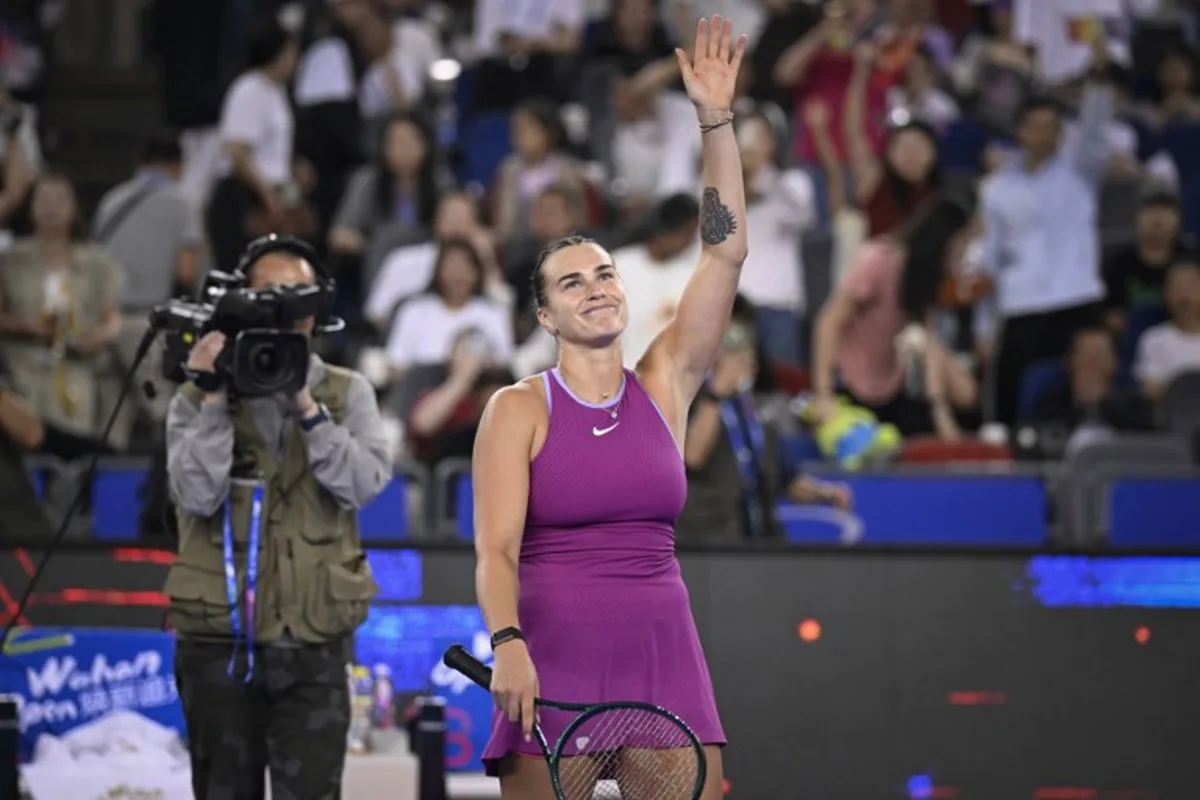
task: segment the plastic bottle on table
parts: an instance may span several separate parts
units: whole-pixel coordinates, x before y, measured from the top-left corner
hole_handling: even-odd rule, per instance
[[[350,677],[351,697],[350,721],[348,743],[348,751],[355,754],[366,753],[369,749],[369,738],[371,726],[371,711],[373,703],[372,679],[371,670],[362,666],[353,666]]]
[[[389,730],[395,727],[394,688],[391,677],[390,668],[387,664],[379,663],[374,666],[373,705],[374,726],[381,730]]]

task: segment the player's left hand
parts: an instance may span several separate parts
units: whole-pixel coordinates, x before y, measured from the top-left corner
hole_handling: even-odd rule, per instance
[[[725,20],[719,15],[714,15],[711,22],[703,17],[698,21],[693,53],[690,57],[682,48],[675,51],[688,97],[697,108],[725,111],[730,109],[734,98],[738,72],[746,49],[747,39],[745,35],[739,36],[734,45],[732,21]]]

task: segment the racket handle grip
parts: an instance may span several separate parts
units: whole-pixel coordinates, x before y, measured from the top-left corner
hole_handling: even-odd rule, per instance
[[[484,689],[489,691],[492,677],[492,670],[473,656],[461,645],[456,644],[450,647],[445,653],[443,659],[444,664],[465,676]]]

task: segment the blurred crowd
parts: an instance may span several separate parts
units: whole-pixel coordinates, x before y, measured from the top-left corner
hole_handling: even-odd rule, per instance
[[[160,68],[167,135],[149,131],[140,165],[86,216],[68,176],[43,157],[39,111],[51,62],[45,38],[52,2],[0,14],[0,230],[0,342],[6,390],[25,399],[40,421],[39,435],[21,443],[70,459],[85,452],[155,452],[169,386],[149,373],[107,442],[99,441],[151,309],[172,297],[196,295],[209,268],[231,269],[247,241],[269,231],[299,235],[316,244],[338,282],[338,309],[347,331],[318,343],[323,357],[362,369],[379,391],[397,457],[429,466],[469,455],[481,410],[495,388],[554,365],[555,341],[534,321],[529,275],[541,246],[571,232],[587,233],[611,248],[630,304],[624,352],[631,367],[672,314],[698,255],[699,132],[679,80],[673,49],[688,47],[696,17],[720,12],[751,40],[735,117],[747,186],[749,251],[739,298],[711,384],[713,397],[747,396],[730,417],[695,422],[743,429],[719,447],[696,431],[685,454],[695,510],[739,481],[738,440],[768,441],[764,485],[801,494],[795,465],[823,453],[805,440],[840,395],[913,440],[989,457],[1059,457],[1079,429],[1152,430],[1168,423],[1165,407],[1200,371],[1200,261],[1190,235],[1200,232],[1200,120],[1195,47],[1200,9],[1188,0],[309,0],[161,0],[148,4],[144,37]],[[970,220],[964,236],[939,210],[949,196]],[[929,256],[918,270],[895,258],[899,246]]]

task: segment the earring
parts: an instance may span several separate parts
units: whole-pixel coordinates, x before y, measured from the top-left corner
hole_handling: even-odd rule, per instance
[[[557,337],[559,333],[558,329],[556,328],[552,328],[548,331],[552,336]]]

